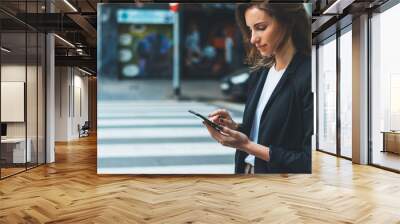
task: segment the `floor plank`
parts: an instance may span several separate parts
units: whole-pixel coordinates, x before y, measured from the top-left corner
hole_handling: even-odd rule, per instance
[[[400,179],[400,175],[369,166],[354,165],[349,161],[318,152],[313,152],[313,175],[290,175],[286,177],[279,175],[234,176],[226,175],[102,175],[96,175],[96,135],[73,142],[56,144],[56,163],[42,166],[0,181],[0,223],[213,223],[400,223]]]

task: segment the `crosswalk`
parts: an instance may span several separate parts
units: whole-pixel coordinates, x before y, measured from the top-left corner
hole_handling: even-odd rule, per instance
[[[218,144],[209,135],[201,120],[186,111],[190,109],[205,115],[218,108],[218,106],[194,101],[152,100],[154,101],[102,101],[98,103],[98,122],[97,173],[102,174],[230,174],[234,172],[234,156],[235,150]],[[242,113],[235,111],[233,115],[235,120],[240,121]]]

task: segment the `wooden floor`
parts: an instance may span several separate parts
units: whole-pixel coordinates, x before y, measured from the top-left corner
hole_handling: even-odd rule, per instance
[[[379,165],[393,169],[398,170],[400,170],[400,154],[398,154],[390,152],[382,152],[378,150],[375,150],[373,156],[373,163]]]
[[[1,168],[1,177],[3,178],[17,173],[22,172],[26,170],[25,166],[24,168]]]
[[[368,166],[352,165],[350,161],[336,158],[319,152],[313,153],[313,175],[290,175],[286,177],[278,175],[250,176],[123,176],[97,176],[96,171],[96,137],[90,137],[67,144],[56,144],[56,163],[40,167],[0,181],[0,223],[174,223],[384,223],[400,223],[400,175]]]

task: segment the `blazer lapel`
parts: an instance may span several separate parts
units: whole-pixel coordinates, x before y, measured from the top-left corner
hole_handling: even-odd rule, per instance
[[[290,76],[295,73],[296,70],[301,58],[299,57],[299,53],[296,53],[293,57],[282,77],[275,88],[268,101],[263,111],[261,118],[262,121],[263,119],[263,118],[267,112],[270,108],[275,99],[279,94],[282,89]]]
[[[249,101],[247,107],[246,105],[246,110],[245,114],[248,116],[244,117],[243,122],[245,124],[249,124],[245,128],[246,134],[250,134],[251,125],[252,125],[254,117],[254,114],[258,104],[259,99],[265,83],[267,75],[268,75],[269,69],[264,69],[261,73],[254,93]]]

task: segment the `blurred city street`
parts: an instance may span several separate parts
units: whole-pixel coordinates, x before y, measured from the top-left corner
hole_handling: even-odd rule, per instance
[[[101,80],[100,78],[99,93],[99,98],[102,100],[160,100],[176,98],[173,91],[171,80],[163,79],[152,79],[148,80],[144,79],[139,79],[127,80],[109,79]],[[191,99],[211,101],[223,101],[228,100],[228,97],[223,95],[219,87],[220,83],[219,80],[206,79],[204,80],[181,80],[181,99]]]
[[[104,82],[100,93],[102,98],[98,104],[98,174],[230,174],[234,173],[234,149],[222,146],[215,142],[209,135],[201,120],[186,111],[190,109],[205,115],[218,108],[225,108],[229,110],[236,121],[241,122],[244,104],[228,102],[219,90],[219,82],[214,80],[199,81],[195,80],[182,82],[182,96],[180,100],[173,96],[172,85],[171,81],[165,80],[134,80],[125,82],[111,81]],[[112,92],[107,96],[108,90]]]
[[[243,61],[245,53],[239,28],[235,20],[235,8],[233,4],[180,4],[179,10],[171,8],[169,4],[135,5],[104,4],[100,6],[98,25],[99,29],[108,31],[99,33],[97,61],[99,75],[97,88],[98,96],[98,130],[98,174],[225,174],[234,173],[234,159],[235,149],[224,147],[211,138],[201,120],[187,111],[193,110],[206,116],[211,112],[219,108],[226,108],[231,112],[235,120],[241,122],[244,104],[230,102],[231,97],[242,99],[236,93],[246,94],[247,76],[242,70],[247,67]],[[228,96],[222,95],[222,89]]]

